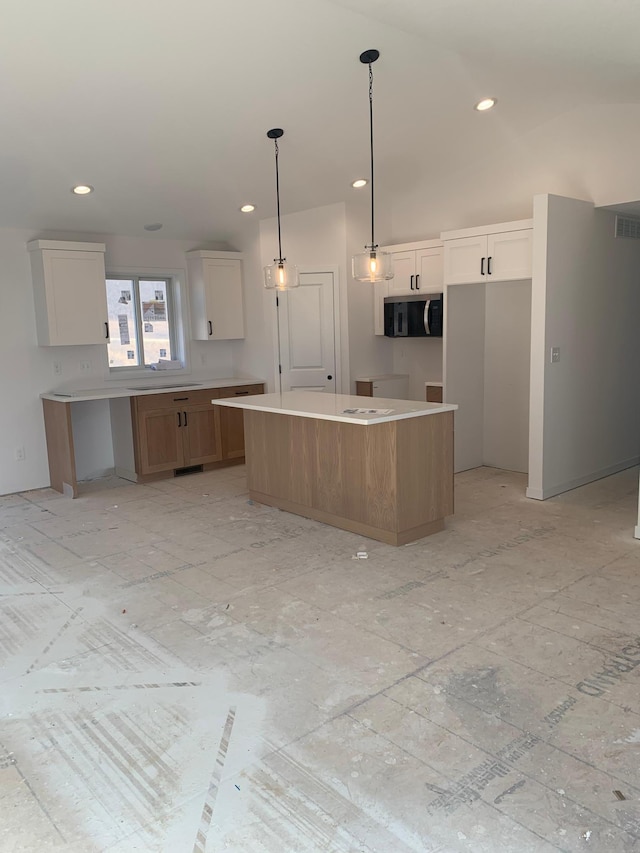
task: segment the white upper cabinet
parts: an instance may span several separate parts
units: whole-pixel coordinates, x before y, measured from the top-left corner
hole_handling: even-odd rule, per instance
[[[192,326],[192,337],[197,340],[224,340],[245,338],[242,281],[242,254],[234,252],[199,251],[187,252],[189,277]]]
[[[394,265],[394,278],[388,281],[375,284],[374,307],[374,334],[384,335],[384,297],[417,296],[424,294],[426,299],[429,293],[441,293],[443,289],[443,244],[438,239],[383,247],[384,251],[392,253]]]
[[[441,235],[444,243],[444,283],[448,285],[492,281],[509,281],[532,278],[532,220],[522,220],[514,222],[457,231],[446,232]]]
[[[384,251],[390,252],[393,256],[394,268],[394,278],[388,281],[388,296],[414,295],[420,293],[442,292],[443,286],[443,249],[441,241],[433,240],[418,243],[384,247]]]
[[[43,240],[35,240],[27,244],[30,255],[34,295],[38,343],[41,346],[103,344],[108,343],[108,318],[105,281],[104,244]]]

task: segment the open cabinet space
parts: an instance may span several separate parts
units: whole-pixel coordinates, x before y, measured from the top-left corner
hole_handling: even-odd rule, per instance
[[[483,465],[526,473],[528,469],[529,437],[529,387],[531,323],[531,280],[453,285],[447,288],[445,312],[445,400],[455,400],[460,407],[456,415],[455,438],[455,472]]]

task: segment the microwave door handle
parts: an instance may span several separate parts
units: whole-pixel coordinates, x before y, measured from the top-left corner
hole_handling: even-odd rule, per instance
[[[425,304],[424,315],[424,325],[426,334],[429,335],[431,334],[430,329],[430,321],[429,317],[431,302],[431,300],[426,300]]]

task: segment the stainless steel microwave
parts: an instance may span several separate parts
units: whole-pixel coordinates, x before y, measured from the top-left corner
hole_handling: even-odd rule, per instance
[[[388,297],[384,299],[384,335],[390,337],[442,337],[443,329],[443,301],[442,294],[436,294],[425,297]]]

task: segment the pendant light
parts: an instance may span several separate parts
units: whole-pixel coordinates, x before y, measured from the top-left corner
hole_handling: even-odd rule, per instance
[[[365,246],[365,252],[353,256],[352,263],[353,278],[359,281],[376,282],[392,279],[394,275],[392,254],[379,251],[375,242],[374,227],[374,168],[373,145],[373,78],[372,65],[379,57],[379,50],[372,49],[364,52],[360,55],[360,62],[369,66],[369,107],[370,129],[370,167],[371,205],[371,243]]]
[[[297,266],[286,263],[286,259],[282,256],[280,210],[279,175],[279,166],[278,162],[279,154],[278,140],[283,136],[284,131],[278,127],[267,131],[267,137],[274,140],[275,150],[276,182],[278,239],[278,251],[279,255],[272,264],[264,267],[264,286],[268,289],[285,290],[299,286],[299,276]]]

